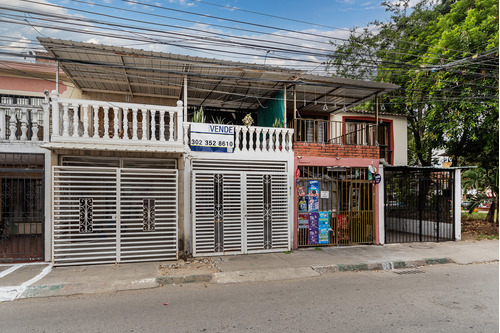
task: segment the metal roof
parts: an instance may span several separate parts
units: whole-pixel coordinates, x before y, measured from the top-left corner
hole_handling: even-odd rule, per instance
[[[184,79],[187,75],[188,85],[188,104],[197,106],[201,105],[229,109],[243,109],[254,110],[276,96],[285,87],[291,88],[296,85],[297,110],[301,113],[329,113],[343,110],[344,105],[349,108],[398,88],[398,85],[307,74],[305,71],[278,67],[174,54],[149,51],[105,45],[47,38],[38,38],[41,44],[49,53],[51,57],[56,58],[70,80],[85,93],[104,93],[130,96],[159,97],[176,100],[182,99]],[[287,99],[287,108],[293,109],[293,101]]]

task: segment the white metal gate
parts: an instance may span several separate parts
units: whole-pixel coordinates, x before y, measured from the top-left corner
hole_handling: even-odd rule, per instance
[[[146,261],[169,260],[177,258],[177,211],[178,201],[177,170],[56,166],[53,171],[53,260],[55,265],[66,265]]]
[[[289,249],[290,245],[290,224],[288,178],[286,173],[278,172],[198,171],[193,171],[192,191],[193,197],[192,203],[193,229],[193,255],[198,256],[281,251]]]

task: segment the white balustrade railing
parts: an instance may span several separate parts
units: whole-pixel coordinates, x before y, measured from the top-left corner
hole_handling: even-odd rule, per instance
[[[51,96],[52,104],[52,141],[93,142],[122,143],[126,141],[130,143],[145,144],[158,144],[173,143],[182,144],[183,140],[182,130],[183,108],[183,101],[178,101],[176,107],[152,105],[85,100],[59,98],[56,93]]]
[[[48,141],[49,133],[49,128],[44,124],[49,124],[49,104],[44,102],[42,106],[22,105],[0,105],[0,141],[19,142],[41,142]]]
[[[247,126],[234,126],[235,138],[235,152],[239,151],[248,152],[292,152],[292,142],[294,130],[290,128],[259,127],[255,126],[245,127]]]
[[[294,130],[289,128],[283,128],[261,127],[252,126],[248,127],[244,126],[234,126],[234,152],[260,152],[293,153],[292,146],[293,148],[292,142]],[[189,136],[188,138],[189,123],[184,123],[184,131],[185,135],[184,140],[185,145],[189,145]]]

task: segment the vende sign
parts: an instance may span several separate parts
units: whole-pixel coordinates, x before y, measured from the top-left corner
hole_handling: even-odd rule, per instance
[[[219,152],[230,153],[234,152],[234,127],[231,125],[207,124],[201,123],[191,123],[191,133],[190,145],[192,151]]]

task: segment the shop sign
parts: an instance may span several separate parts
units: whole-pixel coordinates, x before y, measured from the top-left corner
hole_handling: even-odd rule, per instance
[[[208,124],[202,123],[192,123],[190,133],[191,137],[190,142],[190,146],[192,151],[214,152],[233,153],[234,149],[234,127],[230,125]]]

